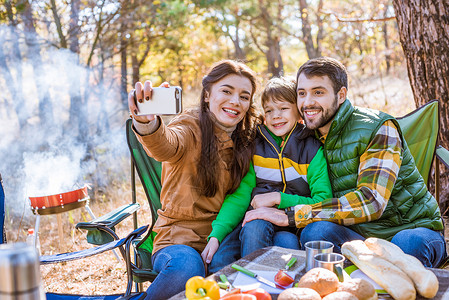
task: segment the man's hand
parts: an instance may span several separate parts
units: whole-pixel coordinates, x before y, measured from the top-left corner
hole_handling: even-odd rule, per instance
[[[259,194],[255,196],[254,197],[251,202],[251,206],[255,209],[263,207],[272,207],[277,206],[280,204],[281,198],[281,194],[278,192],[271,192],[263,194]]]
[[[281,226],[283,227],[288,226],[288,217],[284,211],[276,208],[268,207],[262,207],[260,208],[248,211],[245,215],[242,225],[243,226],[248,222],[249,222],[256,219],[260,219],[268,221],[276,225]]]
[[[219,242],[217,238],[213,237],[212,236],[209,240],[209,241],[205,248],[201,254],[201,256],[205,264],[209,264],[211,261],[219,246]]]

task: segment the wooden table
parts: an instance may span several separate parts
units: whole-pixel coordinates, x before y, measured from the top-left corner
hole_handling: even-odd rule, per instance
[[[235,263],[239,265],[255,271],[259,270],[264,271],[276,271],[285,266],[291,255],[295,256],[298,260],[295,264],[289,271],[296,272],[295,279],[295,283],[305,272],[305,251],[287,249],[274,246],[258,250],[242,258]],[[442,269],[435,269],[431,269],[435,273],[439,281],[439,291],[434,299],[449,299],[449,271]],[[219,275],[224,273],[232,284],[237,274],[237,272],[228,265],[216,273],[213,274],[207,277],[220,282]],[[169,299],[185,299],[185,293],[182,292]],[[388,295],[379,295],[379,299],[393,299]],[[416,299],[428,299],[418,295]],[[277,295],[273,295],[273,300],[277,299]]]

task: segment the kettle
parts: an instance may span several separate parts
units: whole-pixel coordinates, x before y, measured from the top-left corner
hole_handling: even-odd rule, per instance
[[[40,279],[39,258],[36,248],[25,243],[12,243],[10,244],[4,244],[0,245],[0,299],[5,300],[45,300],[46,298]]]

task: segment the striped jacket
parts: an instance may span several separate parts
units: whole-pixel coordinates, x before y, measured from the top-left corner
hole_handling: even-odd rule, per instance
[[[252,197],[256,195],[275,191],[279,191],[284,193],[310,197],[311,193],[307,181],[307,170],[310,163],[315,156],[321,144],[314,136],[313,131],[306,129],[304,125],[297,123],[284,140],[282,150],[281,148],[263,125],[258,126],[258,134],[255,143],[255,153],[253,156],[253,161],[256,178],[256,186],[253,190]]]

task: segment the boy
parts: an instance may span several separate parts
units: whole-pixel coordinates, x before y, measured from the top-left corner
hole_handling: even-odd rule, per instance
[[[296,103],[296,86],[295,81],[284,78],[273,78],[267,84],[262,94],[261,100],[265,117],[264,124],[258,126],[255,144],[255,151],[249,171],[242,181],[238,189],[232,194],[227,196],[216,219],[212,224],[212,231],[209,237],[209,241],[202,254],[203,260],[207,263],[212,262],[209,268],[210,272],[214,272],[226,265],[258,249],[274,245],[288,248],[299,249],[299,245],[293,213],[287,212],[290,216],[288,226],[281,227],[256,217],[242,227],[237,225],[242,219],[250,203],[253,208],[268,207],[287,208],[300,204],[313,204],[332,197],[331,187],[327,170],[327,165],[320,142],[313,136],[313,132],[305,128],[304,124],[298,123],[300,116]],[[251,214],[251,207],[247,214]]]

